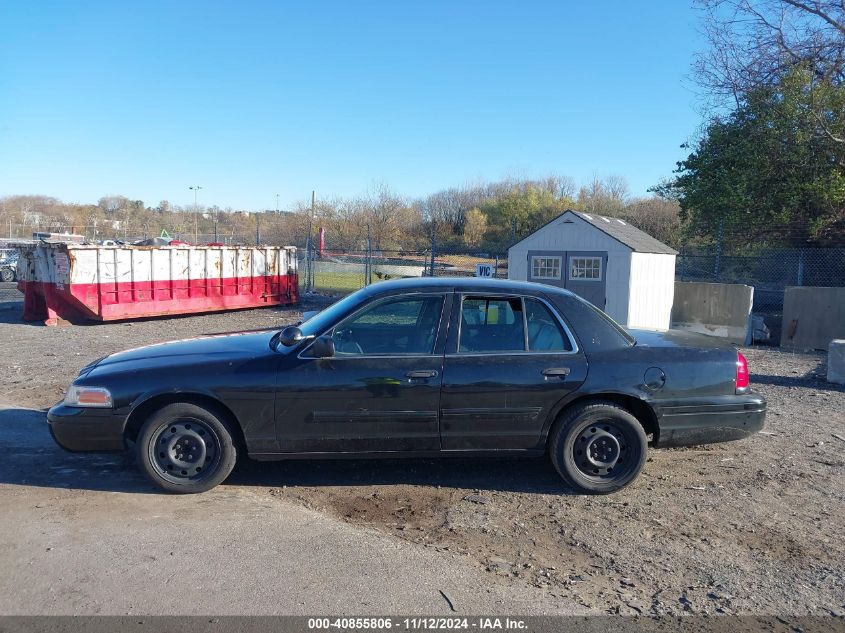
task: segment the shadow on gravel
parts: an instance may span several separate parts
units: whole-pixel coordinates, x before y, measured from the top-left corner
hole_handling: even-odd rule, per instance
[[[113,325],[130,326],[136,323],[142,323],[152,321],[166,321],[174,319],[190,319],[195,317],[223,315],[254,310],[263,310],[281,315],[287,314],[298,315],[300,311],[322,309],[326,304],[302,304],[292,305],[258,307],[205,312],[191,312],[180,314],[167,314],[158,316],[142,317],[104,322],[93,320],[82,320],[62,324],[57,327],[94,327],[106,325]],[[45,328],[43,320],[27,321],[22,320],[23,308],[23,301],[4,301],[0,300],[0,324],[23,324]],[[207,336],[238,333],[243,330],[199,333],[195,336]],[[264,328],[246,331],[275,330],[281,329],[281,324],[275,324]],[[295,323],[298,319],[291,315],[290,323]]]
[[[45,412],[28,409],[0,408],[0,484],[22,485],[61,489],[76,489],[117,492],[152,493],[157,490],[144,479],[128,453],[70,453],[62,449],[52,440],[47,427]]]
[[[23,306],[23,301],[0,301],[0,323],[9,324],[13,324],[26,323],[22,320]]]
[[[278,462],[259,462],[248,460],[241,462],[226,482],[235,485],[298,488],[296,487],[406,485],[516,492],[551,494],[570,494],[549,462],[544,458],[445,457],[437,459],[354,459],[332,460],[293,460]]]
[[[294,460],[274,462],[264,462],[242,459],[224,485],[251,487],[289,487],[409,485],[501,491],[565,494],[569,493],[548,461],[541,458],[482,458],[449,457],[440,459],[392,459]],[[131,453],[71,453],[63,450],[50,438],[44,411],[16,408],[0,408],[0,484],[21,485],[61,489],[75,489],[143,494],[160,493],[139,471]]]
[[[776,386],[791,387],[801,387],[820,390],[837,391],[845,391],[845,386],[827,382],[826,378],[827,372],[826,359],[822,358],[818,362],[815,368],[801,375],[793,375],[789,376],[764,374],[750,373],[750,381],[753,387],[754,383],[764,384]]]

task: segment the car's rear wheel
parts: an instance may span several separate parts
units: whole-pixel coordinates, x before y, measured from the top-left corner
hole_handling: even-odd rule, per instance
[[[565,412],[552,432],[550,454],[553,465],[564,480],[579,492],[593,494],[607,494],[621,489],[636,479],[644,465],[647,453],[647,440],[643,427],[631,413],[622,407],[611,402],[595,401],[579,405]]]
[[[10,268],[4,268],[0,270],[0,279],[4,282],[11,282],[15,281],[15,272]]]
[[[188,403],[174,403],[165,406],[153,413],[141,427],[136,443],[137,458],[142,470],[152,482],[166,491],[180,493],[197,493],[207,491],[225,480],[231,472],[237,459],[237,450],[226,417],[217,411]]]

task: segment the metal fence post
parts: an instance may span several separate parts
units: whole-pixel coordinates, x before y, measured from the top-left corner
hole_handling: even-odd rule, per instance
[[[718,229],[716,249],[716,254],[714,270],[714,280],[718,281],[720,277],[721,267],[722,244],[723,230],[723,220],[720,220]]]
[[[797,282],[797,286],[803,286],[804,277],[805,261],[805,252],[803,248],[800,248],[798,254]]]
[[[306,248],[306,292],[309,292],[313,291],[313,287],[312,254],[311,255],[312,242],[310,234],[307,239]]]
[[[430,274],[432,277],[436,276],[435,267],[436,240],[436,224],[432,219],[431,249]]]
[[[365,274],[364,285],[367,286],[372,283],[372,246],[370,228],[369,223],[367,226],[367,249],[365,263]]]
[[[499,257],[497,254],[495,257],[495,264],[493,278],[498,278],[499,261]]]

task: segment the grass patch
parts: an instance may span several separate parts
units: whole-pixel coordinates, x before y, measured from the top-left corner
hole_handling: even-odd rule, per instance
[[[314,291],[341,294],[348,294],[357,290],[364,286],[364,278],[363,274],[347,272],[323,272],[315,271],[314,276]],[[305,273],[300,276],[301,285],[304,287],[305,277]]]

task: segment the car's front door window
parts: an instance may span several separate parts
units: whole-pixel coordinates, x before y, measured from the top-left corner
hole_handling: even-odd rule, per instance
[[[360,355],[408,355],[432,353],[440,320],[444,298],[442,295],[388,299],[348,317],[333,329],[332,336],[335,346],[336,356]]]

